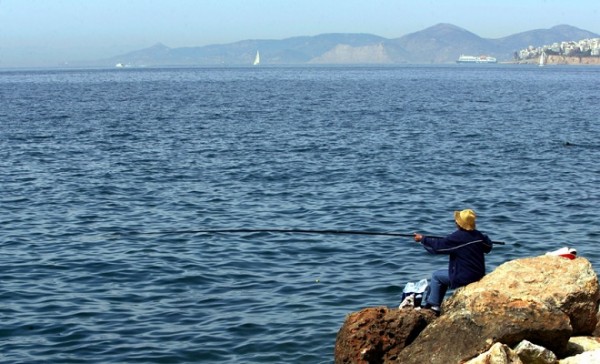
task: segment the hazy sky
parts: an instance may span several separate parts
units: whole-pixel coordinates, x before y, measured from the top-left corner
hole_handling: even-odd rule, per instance
[[[389,38],[395,38],[441,23],[451,23],[486,38],[497,38],[529,30],[567,24],[600,34],[600,1],[594,0],[374,0],[0,0],[0,67],[60,64],[67,61],[104,58],[148,47],[159,42],[171,47],[196,46],[219,43],[228,43],[246,39],[282,39],[287,37],[337,32],[344,33],[370,33]]]

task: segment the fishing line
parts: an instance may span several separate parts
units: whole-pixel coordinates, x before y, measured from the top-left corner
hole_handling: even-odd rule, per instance
[[[210,229],[188,230],[178,230],[139,232],[133,231],[122,233],[116,233],[114,234],[131,235],[160,235],[183,234],[230,234],[263,233],[281,233],[286,234],[291,233],[314,234],[320,234],[324,235],[328,234],[345,235],[359,235],[382,236],[407,237],[414,237],[414,234],[394,232],[361,231],[353,230],[323,230],[301,229],[258,229],[240,228],[238,229]],[[493,244],[501,245],[505,245],[505,242],[497,241],[492,241]],[[427,237],[442,238],[441,236],[436,236],[426,235]]]

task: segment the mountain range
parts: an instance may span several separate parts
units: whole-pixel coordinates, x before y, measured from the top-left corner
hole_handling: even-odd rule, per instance
[[[530,46],[537,47],[563,41],[577,41],[583,39],[600,37],[600,35],[568,25],[560,25],[547,29],[536,29],[496,39],[483,38],[467,30],[451,24],[442,23],[398,38],[390,39],[370,34],[352,34],[340,33],[293,37],[279,40],[244,40],[233,43],[191,47],[171,48],[160,43],[148,48],[139,50],[94,62],[98,66],[113,66],[118,63],[131,66],[251,65],[256,53],[260,50],[261,64],[274,65],[314,64],[429,64],[452,63],[462,54],[471,55],[487,55],[496,57],[500,62],[512,60],[515,52]]]

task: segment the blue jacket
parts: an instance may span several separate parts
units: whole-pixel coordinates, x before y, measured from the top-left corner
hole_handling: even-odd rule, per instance
[[[492,249],[493,244],[488,236],[476,230],[468,231],[459,229],[444,238],[424,237],[421,242],[427,251],[433,254],[449,254],[449,270],[450,288],[458,288],[479,280],[485,275],[485,259],[484,254],[489,253]]]

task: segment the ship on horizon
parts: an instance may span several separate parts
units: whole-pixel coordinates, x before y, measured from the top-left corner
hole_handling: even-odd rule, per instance
[[[475,56],[461,55],[456,62],[457,63],[497,63],[497,59],[494,57],[482,55],[480,56]]]

